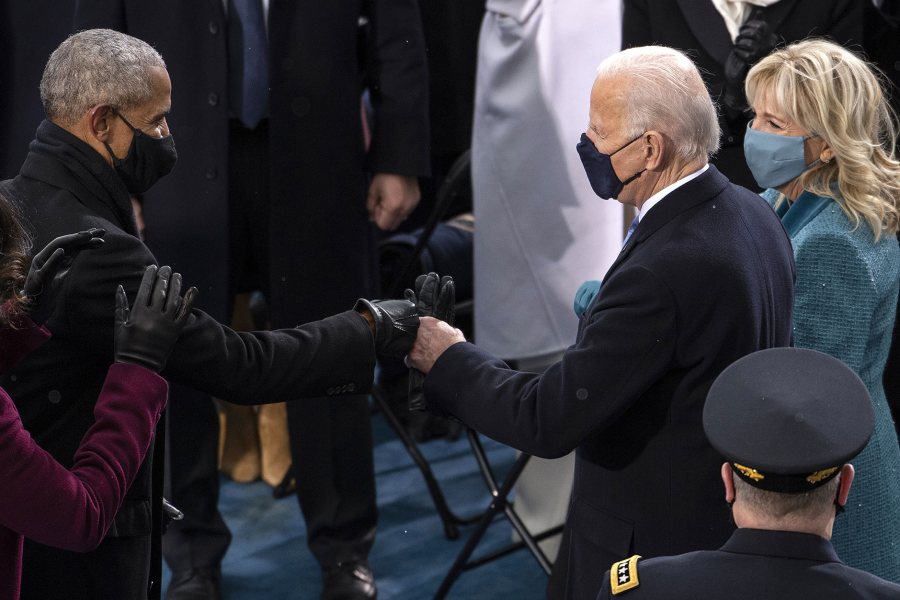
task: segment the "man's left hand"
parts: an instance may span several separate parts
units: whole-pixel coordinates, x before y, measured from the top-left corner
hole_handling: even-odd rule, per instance
[[[415,368],[424,373],[429,373],[435,362],[448,348],[454,344],[467,341],[462,332],[443,321],[430,317],[420,317],[417,337],[412,349],[407,356],[406,361],[407,366]]]
[[[379,173],[374,176],[370,185],[367,197],[367,208],[370,218],[381,230],[388,231],[396,229],[416,207],[420,199],[420,192],[417,179],[411,176],[383,173]]]

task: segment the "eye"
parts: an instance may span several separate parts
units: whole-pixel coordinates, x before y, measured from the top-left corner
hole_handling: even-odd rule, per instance
[[[779,130],[783,129],[783,127],[772,120],[768,119],[766,122],[769,126],[775,129]]]

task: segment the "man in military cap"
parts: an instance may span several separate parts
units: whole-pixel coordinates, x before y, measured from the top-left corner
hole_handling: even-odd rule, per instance
[[[636,556],[614,563],[605,576],[597,600],[620,595],[629,598],[741,598],[798,599],[900,598],[900,586],[843,564],[829,542],[836,514],[843,511],[854,476],[853,465],[846,463],[864,448],[874,429],[874,415],[867,389],[853,371],[837,359],[817,351],[794,348],[774,348],[747,355],[726,368],[711,386],[703,412],[703,426],[710,443],[728,460],[721,467],[726,499],[738,528],[721,549],[643,560]]]

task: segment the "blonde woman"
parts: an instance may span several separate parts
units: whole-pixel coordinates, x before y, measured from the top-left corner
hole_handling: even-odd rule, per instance
[[[755,114],[747,130],[744,144],[747,163],[792,239],[796,263],[796,294],[794,312],[794,345],[826,352],[850,365],[864,381],[872,398],[876,416],[875,434],[855,463],[859,473],[844,515],[836,519],[833,542],[845,563],[900,583],[900,449],[882,384],[882,376],[889,349],[897,302],[900,253],[897,242],[900,169],[894,147],[896,125],[877,77],[864,61],[846,49],[821,39],[795,43],[766,57],[750,70],[746,84],[748,101]]]

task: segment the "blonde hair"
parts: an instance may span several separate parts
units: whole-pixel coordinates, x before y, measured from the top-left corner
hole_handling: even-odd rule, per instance
[[[834,197],[857,228],[863,219],[869,224],[877,241],[884,234],[895,234],[898,230],[898,199],[900,195],[900,166],[896,154],[897,118],[888,104],[878,76],[863,60],[843,47],[824,40],[813,39],[792,44],[765,57],[749,71],[746,82],[747,99],[752,106],[757,97],[768,93],[789,120],[822,138],[833,149],[835,160],[801,174],[800,184],[803,189],[824,196]]]

